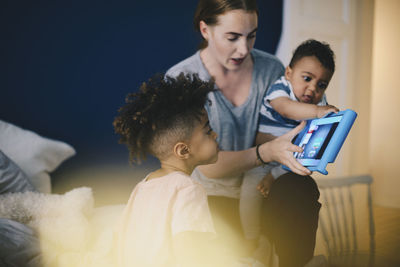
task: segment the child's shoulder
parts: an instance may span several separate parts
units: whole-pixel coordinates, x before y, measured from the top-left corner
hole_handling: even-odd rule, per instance
[[[190,176],[182,172],[178,171],[171,173],[165,176],[165,177],[169,177],[167,178],[173,180],[177,183],[183,186],[188,185],[192,185],[196,183]]]
[[[194,187],[201,186],[198,182],[188,175],[184,173],[179,171],[175,171],[167,174],[161,177],[151,179],[147,179],[148,175],[145,179],[142,180],[141,184],[144,185],[151,185],[167,187],[173,187],[177,190],[187,187]]]
[[[288,87],[290,86],[290,82],[288,81],[284,75],[283,75],[277,79],[274,83],[273,85],[280,85]]]
[[[283,91],[287,93],[288,94],[290,94],[291,88],[290,82],[286,79],[284,75],[283,75],[274,82],[270,87],[267,92],[268,95],[273,93],[277,91]]]
[[[199,182],[195,180],[190,176],[181,172],[175,172],[170,174],[169,174],[167,179],[166,180],[168,179],[169,183],[168,184],[169,186],[174,188],[174,191],[178,194],[182,196],[190,196],[191,199],[197,199],[201,198],[206,197],[207,194],[204,188]]]

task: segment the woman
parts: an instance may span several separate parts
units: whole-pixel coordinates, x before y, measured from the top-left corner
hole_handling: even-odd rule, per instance
[[[257,149],[253,146],[257,127],[259,109],[265,90],[279,77],[283,74],[284,68],[277,58],[267,53],[253,48],[257,31],[258,13],[256,0],[199,0],[194,19],[195,29],[199,31],[203,39],[200,49],[193,55],[169,69],[166,75],[175,76],[182,72],[198,74],[200,78],[205,80],[214,79],[218,90],[209,94],[211,104],[206,105],[211,127],[218,135],[217,140],[221,149],[218,161],[214,164],[198,167],[193,174],[205,187],[209,196],[209,203],[211,211],[216,218],[222,216],[227,221],[236,223],[236,228],[240,229],[238,202],[241,180],[244,172],[259,166],[266,162],[277,161],[289,167],[297,174],[291,173],[281,177],[274,183],[265,204],[266,214],[264,230],[270,241],[274,243],[279,258],[280,266],[304,266],[313,256],[319,208],[318,198],[319,192],[313,179],[309,177],[310,171],[297,162],[293,156],[293,152],[298,152],[302,149],[290,143],[291,139],[302,129],[303,124],[287,134],[262,145]],[[225,227],[219,228],[216,224],[217,231],[223,232]],[[233,211],[233,215],[227,212],[228,207]]]

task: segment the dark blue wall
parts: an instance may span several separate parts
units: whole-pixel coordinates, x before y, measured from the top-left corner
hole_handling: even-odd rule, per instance
[[[135,1],[66,1],[0,0],[0,119],[4,120],[34,131],[44,136],[64,141],[72,145],[77,151],[77,155],[69,161],[81,162],[105,160],[110,161],[120,160],[120,155],[127,156],[126,148],[117,143],[118,137],[113,133],[112,121],[126,94],[135,90],[154,73],[166,71],[169,67],[195,52],[200,37],[193,31],[192,18],[196,1],[171,0]],[[259,28],[257,36],[256,47],[274,54],[280,36],[282,16],[282,2],[274,0],[259,0],[260,11]]]

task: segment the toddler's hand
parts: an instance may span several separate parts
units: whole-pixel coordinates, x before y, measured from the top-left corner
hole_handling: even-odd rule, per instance
[[[320,118],[324,117],[326,115],[331,112],[337,113],[338,111],[339,113],[339,109],[332,105],[328,105],[324,106],[317,106],[317,117]]]
[[[264,197],[267,197],[270,189],[275,180],[273,177],[269,172],[268,174],[264,176],[264,177],[261,181],[257,186],[257,190],[259,190]]]

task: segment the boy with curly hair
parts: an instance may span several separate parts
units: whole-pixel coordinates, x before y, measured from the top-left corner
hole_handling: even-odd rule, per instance
[[[215,163],[218,156],[218,146],[216,140],[216,134],[210,127],[207,114],[203,106],[208,102],[207,95],[214,87],[214,83],[201,81],[198,77],[181,74],[175,78],[161,76],[150,79],[147,83],[143,83],[138,93],[129,94],[126,99],[126,104],[119,109],[119,114],[114,121],[115,131],[121,136],[120,143],[127,144],[132,162],[146,159],[146,155],[152,155],[160,160],[160,169],[150,173],[134,188],[124,212],[118,228],[116,238],[117,246],[116,255],[119,266],[176,266],[207,266],[204,249],[215,231],[208,205],[206,192],[200,184],[193,180],[190,176],[196,165]]]

